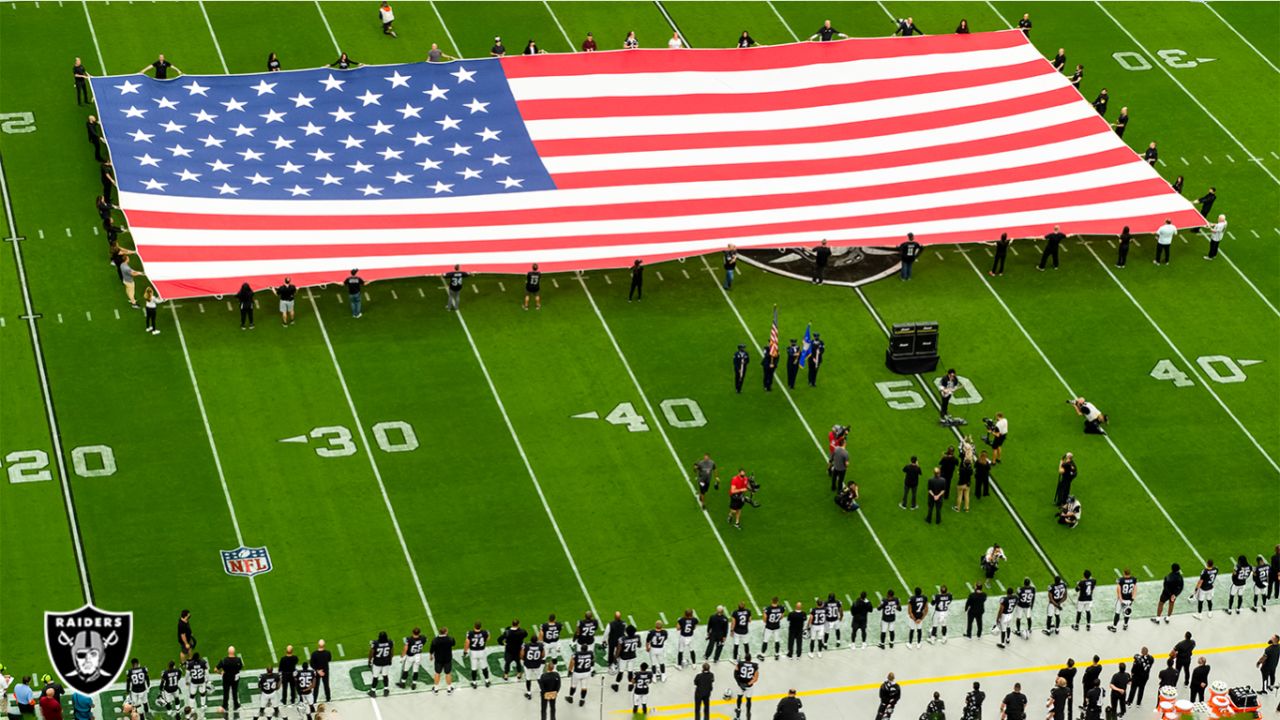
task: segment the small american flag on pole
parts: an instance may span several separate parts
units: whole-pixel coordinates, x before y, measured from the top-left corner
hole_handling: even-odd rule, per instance
[[[773,311],[773,318],[770,332],[770,336],[768,350],[769,357],[777,358],[779,354],[778,307],[774,304]]]
[[[1002,32],[807,43],[743,50],[633,50],[223,76],[188,76],[162,81],[135,75],[92,79],[119,186],[119,198],[149,277],[168,298],[231,293],[246,281],[259,288],[290,274],[298,285],[336,282],[357,266],[366,280],[440,273],[457,263],[472,271],[519,273],[536,261],[544,272],[628,266],[637,257],[653,262],[717,251],[732,243],[742,247],[896,245],[909,230],[927,244],[1043,235],[1057,223],[1069,234],[1148,232],[1170,217],[1180,227],[1203,225],[1203,218],[1113,133],[1109,125],[1016,29]]]

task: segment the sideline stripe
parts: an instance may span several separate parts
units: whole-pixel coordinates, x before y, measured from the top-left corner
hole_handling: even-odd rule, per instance
[[[419,597],[434,635],[437,631],[437,626],[414,562],[409,550],[395,510],[390,499],[373,451],[373,445],[369,442],[365,428],[359,416],[343,372],[339,363],[317,303],[311,289],[307,288],[307,297],[312,306],[330,358],[358,434],[391,521],[394,530]]]
[[[858,515],[901,585],[902,590],[909,594],[912,587],[905,579],[864,513],[859,511]],[[825,463],[828,459],[827,452],[820,440],[796,404],[785,384],[781,384],[780,388],[797,417],[813,441],[818,452]],[[709,278],[717,287],[749,338],[753,336],[749,327],[738,310],[732,299],[724,289],[704,255],[700,258],[707,270]],[[763,358],[763,348],[757,349]]]
[[[1277,473],[1280,473],[1280,466],[1268,451],[1263,448],[1253,435],[1213,389],[1194,364],[1189,361],[1186,357],[1128,289],[1115,275],[1107,264],[1087,245],[1086,247],[1106,273],[1123,292],[1180,359],[1191,373],[1199,380],[1201,385],[1213,398],[1234,422]]]
[[[981,679],[995,677],[1004,677],[1054,671],[1065,668],[1066,664],[1052,664],[951,675],[897,680],[899,685],[918,685]],[[797,696],[802,697],[841,694],[879,689],[881,682],[816,689],[797,692]],[[1196,650],[1197,655],[1223,654],[1261,649],[1266,647],[1265,642]],[[692,703],[651,707],[651,712],[688,709],[693,707]],[[786,697],[786,692],[766,695],[757,695],[753,697],[756,702],[776,700]],[[1111,665],[1132,660],[1132,656],[1113,657],[1100,660],[1103,665]],[[734,700],[712,700],[711,705],[732,705]],[[1168,657],[1170,653],[1151,653],[1154,659],[1163,659]],[[614,710],[613,714],[629,714],[630,710]]]
[[[1071,397],[1077,397],[1076,393],[1025,328],[1002,298],[988,281],[986,277],[969,256],[965,253],[964,258],[989,292],[1010,318],[1023,336],[1041,358]],[[1195,547],[1179,526],[1170,515],[1109,435],[1104,435],[1105,440],[1167,521],[1200,562],[1204,563],[1204,557]]]
[[[1025,523],[1007,498],[993,474],[990,479],[997,496],[1026,539],[1031,545],[1053,576],[1061,574]],[[860,287],[855,286],[853,289],[887,338],[891,335],[889,330],[876,310]],[[935,395],[933,386],[919,373],[914,373],[915,378],[923,391],[937,409],[941,409],[940,402]],[[958,440],[962,440],[965,435],[956,427],[951,425],[950,429]]]
[[[697,491],[684,471],[684,465],[669,438],[662,423],[647,394],[642,387],[581,274],[577,278],[595,314],[599,320],[624,367],[653,421],[653,426],[657,429],[677,467],[677,471],[693,495],[697,497]],[[711,517],[710,513],[699,511],[712,531],[727,560],[753,607],[757,616],[761,615],[761,609],[724,540],[715,522]]]

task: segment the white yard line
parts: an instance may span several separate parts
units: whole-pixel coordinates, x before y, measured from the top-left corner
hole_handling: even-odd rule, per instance
[[[778,10],[771,0],[766,0],[766,3],[773,12],[783,26],[796,42],[800,42],[801,38],[796,34]]]
[[[326,347],[365,453],[376,481],[415,587],[434,635],[437,629],[433,614],[426,596],[414,562],[401,529],[396,512],[389,497],[373,451],[373,445],[369,442],[365,428],[359,416],[343,372],[339,363],[317,303],[312,293],[308,287],[307,296],[311,304]]]
[[[176,331],[178,336],[210,450],[239,547],[247,547],[245,542],[220,458],[218,448],[212,432],[211,426],[182,326],[176,304],[170,300],[168,304],[172,314]],[[248,579],[257,609],[269,652],[269,657],[273,658],[277,657],[255,577],[251,576]]]
[[[892,21],[896,22],[898,18],[895,17],[880,0],[877,0],[876,4],[880,7],[880,8]]]
[[[336,52],[340,55],[342,51],[340,46],[323,10],[319,0],[314,0],[314,3],[319,13],[327,33],[329,36]]]
[[[546,9],[559,29],[571,53],[576,51],[574,43],[571,39],[565,28],[552,8],[547,0],[543,0],[542,4]]]
[[[688,48],[692,47],[684,36],[683,32],[680,32],[673,19],[667,11],[660,0],[654,0],[654,3],[660,11],[672,29],[676,32],[680,34],[681,41],[684,47]]]
[[[905,579],[867,518],[865,512],[858,512],[857,515],[861,520],[901,585],[902,589],[908,593],[912,587]],[[780,383],[780,388],[801,424],[812,439],[819,454],[825,463],[828,459],[826,449],[805,418],[792,397],[785,384]],[[732,299],[720,283],[705,256],[700,256],[701,260],[708,271],[708,277],[717,287],[749,338],[753,336],[749,327],[738,310]]]
[[[12,245],[23,302],[24,315],[20,318],[26,320],[32,342],[35,364],[39,381],[57,467],[60,486],[74,549],[84,602],[90,605],[95,601],[86,563],[77,514],[62,446],[61,434],[51,395],[43,352],[25,269],[21,246],[23,239],[19,237],[8,185],[2,161],[0,157],[0,194],[3,200],[8,227],[8,237],[4,240]]]
[[[1010,319],[1071,397],[1077,397],[1076,393],[1014,314],[977,266],[966,255],[966,259],[977,276],[989,292],[1006,313]],[[1191,551],[1196,558],[1203,562],[1203,557],[1170,515],[1109,435],[1105,435],[1103,438],[1170,525]]]
[[[429,3],[444,31],[448,40],[454,51],[456,57],[461,57],[460,47],[456,42],[442,16],[434,1],[432,0]]]
[[[584,280],[580,276],[578,279],[594,312],[601,324],[633,384],[647,409],[649,417],[654,419],[652,424],[659,432],[677,468],[678,473],[694,497],[698,492],[684,471],[685,467],[666,432],[655,409],[637,378]],[[761,614],[761,609],[750,589],[710,513],[699,511],[707,523],[757,615]]]
[[[1097,0],[1093,2],[1133,43],[1139,47],[1152,63],[1157,67],[1185,93],[1249,158],[1256,156],[1222,124],[1214,114],[1171,73],[1164,63],[1160,61],[1122,24]],[[1256,165],[1262,169],[1273,182],[1280,186],[1280,180],[1264,165],[1260,163]]]
[[[1060,573],[1005,495],[998,482],[996,477],[992,475],[991,484],[997,496],[1023,535],[1052,574],[1059,575]],[[877,311],[865,295],[861,288],[854,288],[855,292],[886,337],[890,337],[890,332]],[[934,389],[928,381],[919,373],[914,374],[919,385],[936,409],[941,409],[941,405],[934,393]],[[963,440],[963,434],[955,425],[950,427],[957,440]]]
[[[1271,310],[1275,314],[1280,318],[1280,311],[1240,269],[1227,255],[1225,252],[1218,253],[1246,283]]]
[[[87,23],[89,28],[95,51],[98,60],[100,73],[106,74],[105,64],[94,26],[91,17],[87,0],[82,0],[82,4]]]
[[[1090,248],[1089,250],[1108,275],[1123,292],[1180,359],[1186,367],[1199,381],[1202,388],[1208,392],[1273,468],[1280,474],[1280,466],[1268,451],[1263,448],[1252,434],[1212,388],[1210,384],[1199,371],[1196,365],[1188,359],[1150,315],[1136,298],[1114,274],[1104,261]]]
[[[198,4],[210,33],[216,51],[225,74],[229,74],[229,69],[222,51],[219,42],[204,4],[203,0],[198,0]]]
[[[1009,28],[1013,28],[1015,26],[1007,20],[989,0],[985,3],[997,17]]]
[[[509,416],[477,346],[460,310],[454,313],[462,328],[511,437],[519,454],[540,501],[587,603],[595,617],[601,617],[586,586],[575,560],[570,550],[519,437]]]
[[[1249,47],[1274,71],[1280,73],[1280,69],[1243,35],[1228,21],[1222,16],[1212,7],[1211,3],[1206,1],[1202,4],[1228,27],[1235,35]]]

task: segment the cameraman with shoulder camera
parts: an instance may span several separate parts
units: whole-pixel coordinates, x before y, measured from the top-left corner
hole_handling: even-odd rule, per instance
[[[1107,433],[1101,426],[1109,421],[1108,416],[1104,414],[1093,404],[1089,402],[1083,397],[1078,397],[1073,400],[1068,400],[1077,414],[1084,417],[1084,434],[1106,435]]]
[[[729,489],[730,495],[730,502],[729,521],[736,529],[741,529],[740,521],[742,509],[746,502],[746,495],[749,489],[749,481],[745,471],[741,467],[737,474],[732,478]]]
[[[1002,460],[1002,447],[1008,435],[1008,421],[1002,413],[996,413],[994,419],[988,418],[982,418],[987,430],[987,436],[985,440],[992,448],[992,463],[999,464]]]

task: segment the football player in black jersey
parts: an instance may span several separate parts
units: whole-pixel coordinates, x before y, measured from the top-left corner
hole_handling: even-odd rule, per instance
[[[127,702],[132,705],[143,715],[149,714],[148,700],[149,690],[151,682],[147,668],[140,665],[138,658],[133,658],[126,676]]]
[[[1047,590],[1047,606],[1045,626],[1043,630],[1044,634],[1049,635],[1059,634],[1061,625],[1061,614],[1068,592],[1067,584],[1059,574]]]
[[[553,613],[549,615],[548,620],[541,625],[539,629],[539,636],[545,646],[548,658],[564,658],[564,649],[561,645],[561,635],[562,627],[561,623],[557,620],[556,615]]]
[[[996,627],[1001,635],[997,646],[1002,649],[1006,648],[1010,642],[1012,631],[1012,621],[1016,608],[1016,600],[1013,588],[1008,588],[1005,595],[1000,599]]]
[[[423,635],[420,627],[414,627],[410,636],[404,637],[402,651],[402,669],[400,678],[397,684],[401,688],[406,688],[406,682],[411,678],[412,689],[416,687],[422,656],[426,643],[426,639]]]
[[[523,303],[523,309],[527,311],[529,308],[529,302],[530,296],[534,297],[537,311],[541,309],[540,286],[541,273],[537,263],[533,263],[530,271],[526,273],[526,292]]]
[[[595,659],[592,643],[580,643],[571,658],[569,667],[570,677],[570,691],[566,696],[566,702],[572,705],[574,693],[580,690],[579,707],[585,706],[588,685],[593,674]]]
[[[879,705],[875,716],[876,720],[888,720],[892,715],[897,703],[901,697],[901,687],[896,683],[894,673],[890,672],[887,676],[886,681],[882,683],[878,691],[879,699]]]
[[[540,675],[542,670],[545,653],[545,647],[535,634],[530,637],[521,647],[522,676],[525,683],[525,699],[532,699],[532,687]]]
[[[752,711],[752,689],[759,679],[759,664],[748,657],[736,663],[734,671],[734,679],[737,686],[736,691],[732,691],[736,696],[735,718],[741,717],[743,700],[746,699],[746,718],[750,719]]]
[[[594,646],[599,627],[599,622],[594,616],[593,612],[588,610],[584,613],[584,617],[576,623],[574,642],[578,645],[585,644]]]
[[[612,690],[618,692],[624,673],[628,682],[629,690],[632,689],[634,670],[639,650],[641,640],[634,625],[627,625],[624,634],[619,641],[617,647],[617,656],[615,662],[615,679],[611,686]]]
[[[389,695],[390,677],[390,667],[393,660],[394,646],[386,631],[382,631],[376,640],[371,641],[368,662],[372,677],[369,693],[370,697],[376,696],[380,678],[382,680],[384,697]]]
[[[843,605],[836,597],[835,592],[830,592],[824,604],[827,614],[827,626],[828,634],[834,631],[835,639],[832,647],[835,648],[839,647],[841,640],[841,623],[844,616]]]
[[[477,687],[477,679],[482,673],[486,687],[490,687],[490,672],[487,660],[488,651],[487,646],[489,632],[482,628],[481,621],[476,621],[472,630],[467,631],[466,642],[463,651],[464,656],[470,659],[471,680],[470,684],[473,689]]]
[[[817,656],[821,657],[822,652],[826,647],[827,630],[826,626],[827,616],[825,607],[818,598],[815,598],[813,607],[810,612],[808,622],[809,644],[809,657],[815,657],[815,645],[817,649]]]
[[[851,646],[856,646],[860,634],[861,636],[861,648],[865,649],[867,642],[867,627],[869,614],[874,610],[874,606],[869,600],[866,592],[862,591],[859,596],[850,607],[851,625]]]
[[[279,717],[279,706],[277,702],[277,694],[280,688],[280,676],[269,663],[264,672],[259,676],[257,686],[259,694],[259,706],[254,718],[261,718],[266,717],[267,711],[271,710],[272,717]]]
[[[1202,571],[1198,580],[1193,594],[1197,602],[1197,612],[1192,616],[1199,620],[1207,603],[1208,609],[1207,617],[1212,617],[1214,590],[1214,584],[1218,575],[1218,571],[1212,559],[1207,559],[1205,567]]]
[[[1231,614],[1234,605],[1236,614],[1241,614],[1243,607],[1243,594],[1254,569],[1243,554],[1238,557],[1237,564],[1231,576],[1232,584],[1229,591],[1227,614]]]
[[[310,718],[315,709],[315,695],[317,687],[315,671],[311,669],[309,663],[304,661],[297,672],[295,679],[299,703],[307,708],[306,717]]]
[[[692,609],[686,609],[682,617],[677,620],[677,629],[678,633],[677,644],[677,667],[682,669],[685,665],[684,656],[687,651],[690,658],[690,663],[696,665],[697,661],[694,643],[694,636],[698,621],[694,614]]]
[[[645,640],[645,646],[653,670],[657,678],[662,682],[666,682],[666,645],[669,635],[661,620],[655,622],[655,627],[647,633]]]
[[[1075,621],[1071,626],[1073,630],[1079,630],[1081,615],[1085,617],[1087,631],[1091,629],[1091,612],[1094,591],[1096,587],[1096,580],[1092,577],[1091,570],[1085,570],[1082,579],[1076,583],[1077,596],[1076,601],[1076,616]]]
[[[1133,577],[1129,568],[1125,568],[1121,577],[1117,579],[1116,590],[1116,604],[1113,620],[1107,629],[1115,633],[1123,618],[1123,629],[1127,630],[1132,610],[1132,605],[1136,596],[1137,580]]]
[[[1017,597],[1015,630],[1019,636],[1029,639],[1032,632],[1032,612],[1036,596],[1036,589],[1029,577],[1025,577],[1023,585],[1017,590]],[[1021,627],[1024,619],[1026,623],[1025,635]]]
[[[193,652],[192,657],[185,662],[189,704],[190,708],[207,707],[208,681],[207,683],[208,663],[198,652]]]
[[[940,631],[942,644],[947,644],[947,629],[949,609],[953,598],[946,585],[942,585],[932,599],[932,611],[929,642],[933,645],[938,637]]]
[[[1266,612],[1268,598],[1267,593],[1272,572],[1276,569],[1271,567],[1263,555],[1257,554],[1253,575],[1254,585],[1251,611],[1257,612],[1260,606],[1262,611]]]
[[[878,607],[881,613],[881,623],[878,647],[882,649],[886,647],[885,641],[887,636],[889,649],[894,646],[896,631],[896,617],[901,607],[900,601],[896,598],[893,590],[889,590]]]
[[[768,646],[772,639],[776,660],[780,658],[780,646],[781,624],[786,612],[785,608],[780,604],[779,598],[774,596],[769,606],[764,609],[763,617],[765,624],[760,654],[761,660],[767,652]]]
[[[180,703],[179,695],[180,689],[181,672],[174,661],[170,661],[166,670],[163,671],[160,680],[160,695],[157,701],[159,705],[171,711],[177,710]]]
[[[746,657],[750,657],[748,632],[752,615],[745,602],[740,602],[738,608],[731,613],[732,637],[732,651],[733,659],[737,660],[740,646],[742,648]]]
[[[929,603],[921,588],[917,586],[907,602],[908,624],[908,648],[919,648],[923,643],[923,633],[924,621],[928,611]]]
[[[655,675],[647,663],[641,663],[638,671],[634,673],[630,685],[633,703],[633,715],[640,713],[647,715],[648,710],[647,697]]]
[[[441,677],[444,677],[448,693],[452,694],[454,689],[452,684],[453,666],[453,652],[456,642],[450,635],[447,627],[442,626],[430,645],[429,650],[433,663],[433,679],[432,692],[436,694],[441,684]],[[415,667],[414,678],[415,685],[417,673]]]

